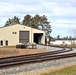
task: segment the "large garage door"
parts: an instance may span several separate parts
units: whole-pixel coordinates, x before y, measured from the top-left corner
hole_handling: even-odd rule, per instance
[[[27,42],[25,43],[29,42],[29,31],[20,31],[19,34],[19,42],[22,43]]]
[[[41,44],[41,39],[43,35],[43,33],[34,33],[34,42],[37,44]]]

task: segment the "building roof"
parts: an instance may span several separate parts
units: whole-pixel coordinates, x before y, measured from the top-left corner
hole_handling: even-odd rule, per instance
[[[0,29],[3,28],[4,28],[16,25],[21,25],[26,27],[33,28],[31,27],[20,24],[15,24],[13,25],[12,25],[0,27]],[[42,30],[38,30],[40,29],[32,28],[40,31],[44,31]]]

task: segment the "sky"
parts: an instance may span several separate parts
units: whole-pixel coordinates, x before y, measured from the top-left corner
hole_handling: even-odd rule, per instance
[[[4,26],[5,22],[9,19],[7,18],[12,18],[13,16],[17,16],[21,19],[19,20],[22,21],[25,15],[30,14],[32,16],[36,15],[37,14],[42,15],[46,15],[48,19],[48,21],[49,21],[52,28],[52,31],[50,35],[53,37],[58,37],[56,36],[60,35],[60,37],[72,36],[73,34],[73,30],[75,30],[76,26],[76,0],[0,0],[0,27]]]

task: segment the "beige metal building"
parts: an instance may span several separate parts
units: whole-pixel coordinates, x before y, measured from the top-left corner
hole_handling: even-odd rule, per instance
[[[34,43],[34,42],[38,44],[45,44],[45,32],[44,31],[33,28],[26,26],[18,24],[14,25],[13,25],[5,27],[1,27],[0,30],[0,46],[4,46],[17,45],[17,44],[27,42]]]

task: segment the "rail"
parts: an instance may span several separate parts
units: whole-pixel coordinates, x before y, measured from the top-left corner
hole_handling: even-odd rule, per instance
[[[62,53],[72,51],[72,49],[67,49],[69,50],[64,49],[62,50],[61,50],[49,52],[40,53],[36,54],[32,54],[19,56],[10,57],[4,58],[0,58],[0,68],[3,67],[7,66],[11,66],[16,65],[23,64],[36,63],[50,60],[54,60],[61,59],[65,58],[74,57],[76,56],[76,53],[64,54],[59,54]],[[60,55],[57,55],[58,54]]]

